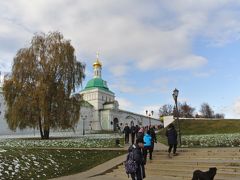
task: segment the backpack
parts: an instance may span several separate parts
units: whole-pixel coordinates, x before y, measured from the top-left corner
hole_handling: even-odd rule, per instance
[[[126,172],[128,175],[128,177],[130,173],[131,174],[136,173],[137,169],[137,164],[134,159],[134,155],[133,153],[135,152],[133,152],[136,147],[135,146],[134,144],[132,147],[132,150],[128,153],[126,161],[124,163]]]

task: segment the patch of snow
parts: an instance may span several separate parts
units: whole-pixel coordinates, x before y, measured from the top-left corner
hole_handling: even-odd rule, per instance
[[[0,153],[5,152],[8,150],[0,149]]]
[[[39,165],[39,162],[35,161],[33,161],[34,165],[37,166]]]
[[[13,170],[12,166],[9,166],[8,169],[9,171],[13,171]]]

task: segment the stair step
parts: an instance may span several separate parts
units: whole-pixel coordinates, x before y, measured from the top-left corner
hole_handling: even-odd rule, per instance
[[[147,169],[157,170],[168,167],[170,168],[187,169],[193,169],[191,170],[198,169],[209,169],[210,166],[208,165],[193,165],[179,164],[177,165],[173,164],[169,166],[168,166],[164,164],[150,164],[150,163],[146,166],[144,167]],[[240,167],[229,166],[225,166],[217,165],[219,166],[214,166],[212,167],[217,167],[217,169],[223,171],[240,172]]]
[[[146,168],[146,169],[149,174],[154,174],[156,175],[161,174],[159,175],[164,174],[165,176],[166,172],[168,175],[168,173],[172,174],[170,173],[179,174],[177,175],[182,174],[188,174],[192,175],[193,171],[197,170],[199,168],[193,169],[183,169],[169,168],[155,169],[157,168],[153,169]],[[217,174],[219,175],[230,176],[236,176],[240,177],[240,172],[228,171],[217,170]],[[125,172],[124,167],[120,167],[122,168],[119,168],[113,171],[116,173],[122,174],[120,173]],[[207,168],[203,169],[200,170],[204,171],[206,171],[209,169]]]
[[[152,160],[152,163],[156,163],[158,164],[163,163],[167,163],[172,164],[170,163],[177,164],[185,163],[188,164],[199,164],[203,163],[207,164],[209,163],[214,164],[218,164],[220,163],[225,165],[230,164],[228,165],[235,164],[236,166],[240,166],[240,160],[232,159],[233,160],[229,159],[180,159],[168,158],[166,159],[158,159]],[[151,161],[149,160],[147,160],[147,163]]]
[[[220,148],[178,148],[177,151],[180,152],[184,152],[191,153],[191,152],[195,153],[198,152],[196,153],[210,152],[208,153],[215,152],[219,153],[224,152],[230,153],[234,152],[239,153],[240,151],[240,149],[238,148],[224,148],[218,147]],[[166,148],[165,150],[154,150],[154,152],[162,153],[163,152],[167,152]]]
[[[168,153],[166,150],[156,151],[153,152],[153,160],[147,159],[147,163],[145,167],[147,177],[146,180],[160,179],[163,180],[187,180],[191,179],[194,171],[198,169],[203,171],[207,171],[211,167],[217,167],[217,173],[214,179],[217,180],[240,180],[240,150],[237,148],[201,148],[197,149],[193,148],[188,148],[186,149],[178,149],[179,156],[168,157]],[[117,180],[121,180],[127,177],[124,166],[120,165],[115,169],[108,173],[104,176]]]
[[[227,154],[223,154],[225,153],[221,154],[214,153],[212,154],[206,154],[208,153],[199,154],[195,153],[197,154],[191,153],[193,154],[183,153],[177,153],[180,155],[177,157],[194,157],[192,158],[197,157],[224,157],[228,158],[239,157],[240,155],[240,153],[236,154],[237,153]],[[164,157],[168,155],[168,153],[157,154],[153,152],[153,157]]]
[[[143,180],[154,180],[158,179],[165,180],[190,180],[192,177],[192,175],[183,175],[185,174],[179,175],[157,175],[147,174],[147,175],[146,179]],[[123,179],[127,179],[127,174],[107,174],[104,176],[111,177],[113,178],[111,179],[118,180]],[[239,180],[239,177],[235,176],[237,177],[229,176],[231,177],[226,176],[222,176],[216,175],[214,179],[215,180]]]

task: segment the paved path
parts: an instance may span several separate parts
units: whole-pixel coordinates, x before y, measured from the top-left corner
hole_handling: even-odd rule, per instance
[[[209,167],[217,167],[217,174],[215,178],[217,180],[240,180],[240,152],[239,148],[179,148],[178,150],[179,156],[175,156],[170,159],[167,155],[167,148],[169,147],[159,143],[155,145],[155,150],[153,154],[153,160],[148,160],[145,168],[147,176],[146,180],[154,180],[158,179],[165,180],[187,180],[191,179],[194,170],[199,169],[203,171],[207,171]],[[127,180],[128,178],[125,172],[124,167],[122,164],[126,158],[126,154],[125,154],[102,164],[96,167],[85,172],[69,176],[61,177],[55,179],[60,180],[123,180]],[[125,149],[127,153],[128,145],[121,149]]]
[[[100,176],[96,176],[99,175],[104,174],[110,170],[122,164],[123,162],[126,158],[126,154],[123,155],[106,162],[91,169],[85,172],[80,173],[68,176],[64,176],[59,178],[55,178],[55,180],[108,180],[108,177]],[[168,147],[160,143],[156,143],[154,148],[155,148],[156,151],[162,150],[166,150],[167,148]],[[114,148],[117,149],[121,150],[125,149],[126,151],[126,153],[129,146],[130,145],[125,145],[124,148]],[[109,149],[111,149],[110,147]],[[111,177],[110,179],[112,179]],[[127,175],[126,176],[127,178]]]
[[[239,148],[183,148],[178,150],[179,155],[168,158],[166,150],[162,151],[155,151],[153,155],[153,160],[148,160],[145,167],[146,175],[147,176],[145,180],[154,180],[158,179],[165,180],[188,180],[192,179],[193,171],[198,170],[207,171],[211,167],[217,167],[217,173],[214,180],[240,180],[240,153]],[[126,180],[128,179],[125,172],[123,164],[105,174],[91,179],[92,180],[106,180],[110,179],[119,180]]]

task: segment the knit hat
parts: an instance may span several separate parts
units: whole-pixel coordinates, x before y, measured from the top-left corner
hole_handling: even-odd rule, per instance
[[[144,129],[143,128],[139,128],[141,129],[137,132],[144,132]]]

